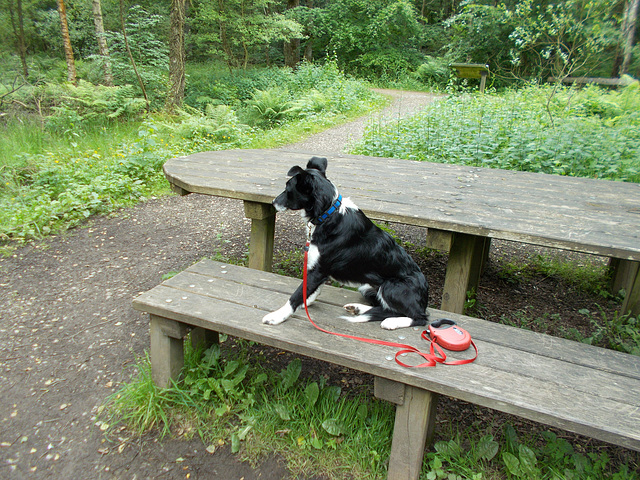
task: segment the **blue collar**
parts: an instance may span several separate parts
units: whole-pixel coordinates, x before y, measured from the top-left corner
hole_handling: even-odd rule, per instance
[[[339,209],[342,203],[342,197],[340,194],[338,197],[331,207],[324,213],[314,220],[311,222],[316,225],[321,223],[325,221],[329,216]]]

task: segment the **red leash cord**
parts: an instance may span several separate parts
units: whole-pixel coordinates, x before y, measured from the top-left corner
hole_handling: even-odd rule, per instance
[[[307,275],[308,253],[310,242],[307,241],[304,251],[303,280],[303,302],[306,314],[308,319],[314,327],[322,332],[367,343],[393,347],[401,349],[395,353],[395,361],[401,366],[409,368],[426,367],[433,367],[440,363],[447,365],[459,365],[473,362],[477,358],[478,352],[477,348],[473,340],[471,343],[475,350],[476,354],[472,359],[469,359],[446,362],[447,356],[439,345],[429,337],[428,330],[423,331],[421,337],[430,344],[430,352],[426,353],[413,346],[405,344],[361,337],[340,333],[330,331],[318,326],[311,318],[308,310],[307,299]],[[427,361],[417,365],[410,365],[401,361],[399,357],[409,353],[415,353]]]

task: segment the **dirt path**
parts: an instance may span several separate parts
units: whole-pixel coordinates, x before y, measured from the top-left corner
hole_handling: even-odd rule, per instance
[[[130,308],[132,297],[159,284],[164,273],[181,269],[203,257],[216,254],[239,255],[244,252],[249,230],[241,202],[191,195],[156,199],[107,217],[94,218],[86,227],[21,248],[12,256],[0,260],[0,478],[183,479],[251,479],[278,480],[287,477],[287,471],[277,459],[268,459],[257,470],[237,461],[224,447],[209,455],[199,439],[167,439],[160,443],[154,438],[128,439],[125,432],[117,443],[107,443],[96,421],[96,408],[132,374],[130,367],[149,345],[147,318]],[[368,117],[327,131],[286,149],[322,154],[340,151],[361,135]],[[394,102],[384,112],[373,116],[373,121],[385,121],[411,113],[433,100],[432,95],[390,91]],[[282,239],[289,228],[297,232],[302,228],[294,217],[278,219],[278,237]]]

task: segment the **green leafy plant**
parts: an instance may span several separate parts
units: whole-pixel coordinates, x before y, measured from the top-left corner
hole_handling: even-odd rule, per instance
[[[453,95],[430,105],[417,115],[386,126],[372,125],[361,142],[352,148],[352,153],[467,165],[636,182],[640,182],[639,146],[640,142],[640,118],[635,110],[640,98],[640,84],[635,84],[616,92],[607,92],[596,89],[587,89],[577,92],[571,89],[561,89],[550,98],[550,87],[530,87],[500,94],[476,96],[466,95]],[[602,99],[601,103],[616,105],[593,114],[594,97]]]
[[[581,340],[582,342],[629,353],[636,355],[640,355],[640,317],[629,315],[631,314],[620,314],[616,312],[610,317],[600,308],[599,315],[595,315],[586,309],[580,310],[580,313],[588,317],[593,327],[593,334]]]

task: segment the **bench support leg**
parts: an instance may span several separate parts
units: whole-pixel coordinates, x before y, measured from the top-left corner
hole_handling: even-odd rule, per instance
[[[171,379],[177,379],[184,364],[184,337],[188,331],[188,326],[175,321],[150,314],[150,352],[152,371],[152,378],[157,386],[163,388],[168,387],[171,383]]]
[[[439,395],[422,389],[381,378],[375,377],[375,396],[396,404],[396,413],[388,474],[388,480],[417,480],[421,472],[425,447],[433,440],[435,421],[435,411]]]
[[[484,260],[488,250],[489,238],[466,234],[455,233],[452,239],[443,292],[441,310],[462,314],[468,291],[477,290]]]
[[[621,262],[626,262],[630,264],[629,273],[625,287],[627,293],[622,304],[622,312],[627,313],[631,312],[632,316],[640,315],[640,262],[635,262],[628,260],[621,260]]]
[[[215,344],[219,344],[219,333],[217,332],[198,327],[191,329],[190,336],[191,344],[194,350],[201,348],[205,350]]]
[[[266,271],[272,271],[274,238],[275,232],[275,210],[272,205],[254,202],[244,201],[245,216],[252,220],[251,228],[249,252],[249,261],[248,266],[251,268]]]

